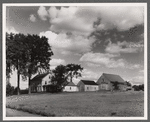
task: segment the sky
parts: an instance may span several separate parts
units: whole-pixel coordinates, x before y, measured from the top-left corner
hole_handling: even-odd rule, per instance
[[[129,81],[133,84],[144,84],[144,6],[109,6],[50,6],[6,6],[6,31],[8,32],[28,34],[36,34],[40,36],[40,37],[45,36],[48,38],[48,42],[52,48],[54,54],[51,58],[50,64],[50,68],[53,69],[60,64],[67,65],[65,64],[71,63],[80,64],[84,69],[82,72],[82,77],[77,79],[74,78],[74,83],[76,83],[81,79],[92,80],[97,81],[100,76],[104,73],[120,75],[125,81]],[[16,79],[16,72],[15,70],[11,76],[10,82],[13,86],[17,86]],[[27,88],[28,81],[21,81],[21,89]]]

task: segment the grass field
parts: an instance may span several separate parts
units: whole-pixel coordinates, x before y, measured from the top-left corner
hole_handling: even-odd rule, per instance
[[[128,91],[126,92],[113,92],[115,93],[107,92],[93,92],[73,93],[65,93],[53,94],[49,93],[41,94],[36,94],[15,96],[7,97],[6,100],[6,107],[12,108],[25,111],[32,113],[39,114],[45,116],[51,116],[64,117],[68,116],[83,117],[89,116],[98,117],[108,117],[112,116],[127,117],[140,117],[144,116],[144,92],[132,91]]]

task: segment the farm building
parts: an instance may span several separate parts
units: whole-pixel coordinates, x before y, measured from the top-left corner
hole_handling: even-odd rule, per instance
[[[63,91],[66,92],[77,92],[78,90],[77,84],[76,86],[73,82],[69,82],[64,88]]]
[[[98,83],[97,85],[94,81],[85,80],[81,80],[81,82],[80,80],[78,84],[77,84],[79,91],[98,91],[99,89]]]
[[[113,74],[109,74],[103,73],[96,83],[99,84],[99,90],[113,90],[114,89],[114,85],[116,82],[118,86],[118,90],[125,91],[127,87],[126,82],[118,75]]]
[[[51,84],[51,79],[50,81],[51,77],[51,74],[47,73],[42,74],[37,75],[32,79],[31,80],[31,92],[43,92],[47,91],[46,86]]]

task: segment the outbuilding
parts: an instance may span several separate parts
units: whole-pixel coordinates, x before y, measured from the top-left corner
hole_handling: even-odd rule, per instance
[[[93,81],[87,80],[81,80],[81,82],[80,80],[78,84],[77,84],[79,91],[83,92],[84,91],[98,91],[99,89],[99,88],[98,84]]]
[[[78,90],[77,84],[76,86],[73,82],[69,82],[64,88],[63,91],[66,92],[77,92]]]
[[[114,85],[116,82],[118,86],[118,90],[125,91],[127,88],[126,82],[118,75],[114,74],[111,74],[103,73],[100,77],[96,83],[99,85],[99,90],[114,90]]]

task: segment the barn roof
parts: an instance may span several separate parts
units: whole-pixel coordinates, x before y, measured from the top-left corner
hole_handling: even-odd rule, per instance
[[[50,73],[46,73],[37,75],[32,79],[31,78],[31,83],[36,82],[42,81],[43,78],[49,74]]]
[[[93,81],[87,80],[81,80],[81,82],[82,82],[86,85],[99,85]]]
[[[118,75],[113,74],[109,74],[103,73],[103,74],[105,77],[106,78],[110,81],[113,82],[118,81],[120,83],[125,83],[125,81]]]
[[[76,86],[73,82],[69,82],[66,86]]]

